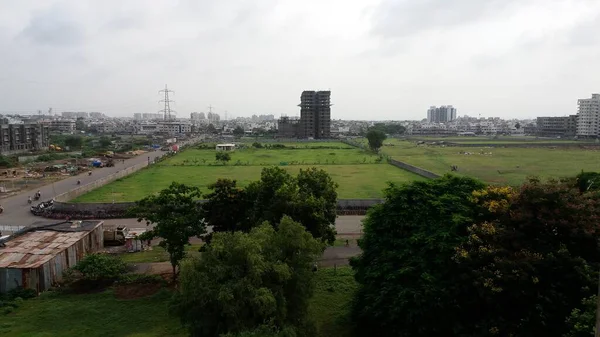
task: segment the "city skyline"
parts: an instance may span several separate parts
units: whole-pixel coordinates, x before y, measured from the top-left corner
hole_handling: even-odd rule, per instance
[[[461,115],[510,118],[534,118],[538,116],[566,116],[577,112],[577,100],[600,90],[594,75],[599,72],[600,41],[598,37],[600,2],[587,0],[541,1],[464,0],[452,2],[438,0],[418,1],[369,0],[359,1],[326,0],[303,2],[264,0],[250,4],[237,0],[225,3],[187,0],[175,3],[168,1],[82,2],[66,1],[33,1],[3,2],[0,6],[0,41],[2,70],[0,89],[5,95],[0,112],[32,113],[52,107],[56,111],[99,111],[114,117],[129,117],[136,113],[154,113],[161,109],[156,91],[167,83],[175,92],[172,98],[179,117],[186,117],[191,112],[205,112],[204,107],[213,104],[217,113],[248,117],[254,114],[297,115],[297,92],[307,89],[334,91],[332,119],[361,120],[420,120],[428,106],[451,103],[460,108]]]

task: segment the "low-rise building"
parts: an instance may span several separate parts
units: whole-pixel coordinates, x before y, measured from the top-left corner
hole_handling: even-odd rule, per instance
[[[536,135],[544,137],[569,136],[575,136],[577,131],[577,115],[571,115],[566,117],[538,117],[537,122]]]
[[[67,222],[46,224],[42,223],[24,229],[0,241],[0,293],[4,293],[19,287],[36,290],[38,293],[48,289],[61,280],[65,270],[74,266],[87,254],[96,252],[103,247],[103,221],[73,221]]]

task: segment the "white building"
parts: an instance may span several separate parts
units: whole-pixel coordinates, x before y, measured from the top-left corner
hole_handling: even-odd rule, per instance
[[[137,134],[141,134],[145,135],[158,133],[159,131],[159,125],[155,123],[149,122],[145,122],[147,123],[141,123],[135,126],[135,133]]]
[[[158,123],[160,132],[171,134],[182,134],[191,133],[192,129],[192,128],[191,124],[183,122],[173,121],[164,121]]]
[[[600,136],[600,128],[599,124],[600,120],[600,94],[594,93],[591,98],[578,100],[578,109],[577,126],[576,135],[582,137],[595,137]]]
[[[427,114],[427,123],[439,123],[450,122],[456,119],[456,114],[457,110],[451,105],[446,106],[440,106],[439,108],[432,106],[428,109]]]

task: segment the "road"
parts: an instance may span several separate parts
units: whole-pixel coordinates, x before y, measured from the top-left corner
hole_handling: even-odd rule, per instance
[[[92,170],[92,175],[90,176],[86,173],[81,174],[67,178],[45,186],[39,189],[42,196],[42,200],[48,200],[58,195],[69,191],[78,187],[76,183],[80,179],[82,185],[87,184],[129,167],[148,161],[149,156],[151,161],[165,153],[162,151],[153,151],[130,159],[126,159],[124,163],[120,160],[115,160],[115,167],[106,167]],[[28,197],[34,195],[37,190],[24,191],[16,195],[0,200],[0,204],[4,207],[4,211],[0,216],[0,225],[19,226],[27,226],[37,221],[43,220],[43,218],[34,216],[30,211],[30,206],[27,202]]]

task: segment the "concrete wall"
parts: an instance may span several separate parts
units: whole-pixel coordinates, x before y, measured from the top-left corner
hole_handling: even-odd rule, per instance
[[[392,159],[387,159],[390,164],[414,173],[427,178],[432,179],[438,178],[441,176],[434,173],[418,167],[402,162]]]
[[[122,218],[131,217],[131,215],[127,213],[129,209],[135,205],[135,202],[111,203],[81,203],[55,202],[54,204],[53,213],[58,215],[67,216],[78,216],[85,215],[86,219]],[[386,200],[383,199],[338,199],[337,210],[365,210],[377,204],[382,203]],[[203,204],[206,200],[202,200],[198,201]]]
[[[56,196],[55,201],[55,208],[58,203],[64,203],[88,192],[94,189],[98,188],[116,180],[117,179],[124,177],[145,167],[148,166],[148,162],[145,162],[138,164],[115,173],[103,178],[97,180],[93,182],[79,187],[75,189],[65,193]]]

